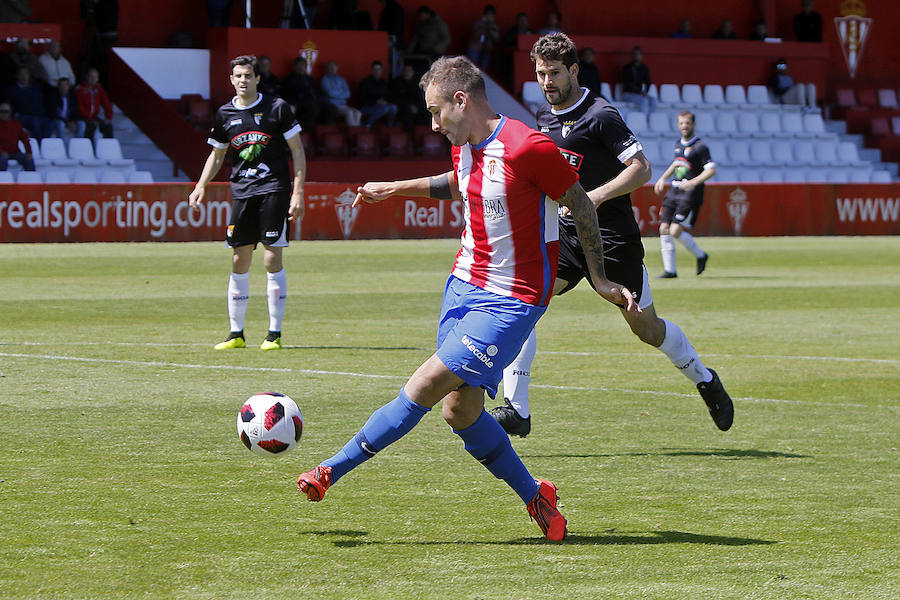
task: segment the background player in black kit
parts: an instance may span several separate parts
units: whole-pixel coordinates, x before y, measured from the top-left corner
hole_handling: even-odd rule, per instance
[[[531,49],[538,81],[548,102],[539,108],[536,116],[538,129],[550,136],[579,173],[582,186],[596,207],[602,238],[606,276],[631,290],[642,312],[621,312],[631,330],[644,342],[657,348],[666,355],[679,371],[696,385],[716,425],[723,431],[729,429],[733,420],[733,404],[715,372],[706,368],[682,330],[675,323],[659,318],[656,314],[643,261],[644,251],[638,226],[634,218],[629,193],[650,180],[651,170],[640,144],[614,107],[578,84],[578,57],[575,45],[565,34],[556,33],[542,36]],[[497,407],[490,412],[508,433],[525,437],[531,428],[528,397],[531,364],[537,348],[533,330],[518,357],[503,371],[505,406]],[[560,294],[572,289],[584,278],[591,282],[583,253],[570,218],[561,213],[559,225],[559,266],[553,293]]]
[[[240,56],[231,61],[230,80],[237,94],[232,100],[218,109],[208,141],[213,148],[206,162],[199,180],[190,195],[190,205],[195,208],[205,200],[206,185],[216,176],[227,155],[233,166],[230,178],[233,204],[225,241],[233,248],[232,270],[226,292],[231,331],[227,340],[216,345],[216,349],[245,348],[244,321],[250,292],[249,275],[253,252],[260,241],[264,248],[264,262],[267,273],[267,290],[269,317],[269,332],[259,348],[266,350],[281,349],[281,329],[287,292],[287,280],[283,266],[282,249],[288,245],[288,220],[301,220],[304,210],[304,188],[306,160],[299,134],[301,129],[290,106],[281,99],[257,93],[259,74],[255,56]]]
[[[677,123],[681,136],[674,146],[674,160],[656,182],[654,188],[657,195],[662,195],[667,178],[673,177],[672,185],[662,205],[660,231],[661,252],[664,270],[659,278],[677,278],[675,239],[679,240],[697,259],[696,275],[700,275],[705,269],[709,255],[699,247],[694,238],[687,230],[693,228],[703,201],[704,183],[715,175],[715,164],[705,143],[695,135],[695,118],[692,112],[684,110],[679,113]]]

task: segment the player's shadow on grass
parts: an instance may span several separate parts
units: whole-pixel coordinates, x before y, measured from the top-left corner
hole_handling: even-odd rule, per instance
[[[715,457],[727,459],[751,459],[774,458],[809,458],[810,455],[750,449],[727,449],[693,450],[673,449],[665,448],[655,452],[634,452],[612,453],[582,454],[530,454],[526,452],[519,453],[522,458],[606,458],[615,457],[670,456],[675,457],[684,456],[707,457]]]

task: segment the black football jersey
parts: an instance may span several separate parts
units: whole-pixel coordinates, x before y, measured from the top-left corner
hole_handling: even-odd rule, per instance
[[[208,141],[215,148],[228,148],[226,157],[233,165],[230,179],[233,197],[238,199],[292,189],[293,174],[290,169],[290,148],[285,140],[299,133],[301,129],[295,118],[292,107],[279,98],[260,94],[256,102],[249,107],[237,108],[233,100],[222,106],[216,112]]]
[[[582,186],[587,192],[609,182],[626,168],[624,162],[643,149],[635,136],[626,125],[617,110],[604,99],[582,87],[582,97],[577,103],[566,109],[558,111],[546,103],[539,108],[536,115],[538,129],[549,136],[557,145],[563,155],[578,172]],[[612,236],[621,237],[640,236],[640,231],[633,212],[630,196],[625,194],[605,201],[598,207],[597,212],[600,229],[604,238]],[[571,217],[560,217],[564,225],[574,225]]]
[[[674,147],[674,160],[676,164],[673,175],[672,185],[666,197],[673,199],[684,199],[687,193],[678,187],[680,181],[694,178],[702,173],[705,168],[710,168],[715,166],[707,146],[699,137],[695,136],[686,142],[679,138]],[[689,192],[693,200],[702,201],[704,188],[702,183]]]

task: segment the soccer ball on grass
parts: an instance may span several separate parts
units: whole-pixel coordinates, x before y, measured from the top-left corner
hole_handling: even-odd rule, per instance
[[[242,406],[237,417],[237,432],[243,444],[250,450],[258,454],[269,456],[276,456],[294,448],[302,435],[303,427],[302,414],[294,401],[286,395],[274,392],[268,392],[253,395]]]

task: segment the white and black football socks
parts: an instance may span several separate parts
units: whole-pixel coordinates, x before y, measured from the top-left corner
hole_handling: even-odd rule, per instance
[[[687,250],[693,254],[697,258],[701,258],[707,255],[697,244],[693,236],[683,229],[681,233],[677,238]]]
[[[668,273],[677,273],[676,258],[676,251],[674,239],[671,234],[660,234],[660,240],[661,252],[664,271]]]
[[[242,332],[244,327],[246,312],[249,301],[250,286],[249,273],[236,273],[232,272],[230,276],[227,288],[227,302],[231,331],[234,332]]]
[[[269,320],[269,332],[281,332],[282,323],[285,309],[287,292],[287,281],[285,269],[282,269],[275,273],[267,272],[267,293]]]
[[[681,373],[695,384],[712,379],[712,375],[702,362],[687,337],[677,325],[665,319],[662,319],[665,324],[666,333],[662,344],[658,347],[669,359]]]

